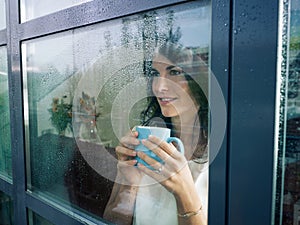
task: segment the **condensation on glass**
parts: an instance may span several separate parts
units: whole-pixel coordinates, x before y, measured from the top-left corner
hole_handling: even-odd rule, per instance
[[[21,22],[25,22],[29,20],[37,18],[52,13],[68,8],[74,6],[84,3],[92,1],[93,0],[67,0],[59,1],[45,0],[41,1],[37,0],[22,0],[20,1],[21,7]]]
[[[300,6],[299,1],[295,0],[283,1],[280,8],[281,12],[280,16],[279,57],[279,73],[278,78],[279,82],[278,93],[278,103],[277,130],[275,162],[276,169],[274,191],[273,225],[300,225],[300,92],[300,28]]]
[[[6,7],[5,0],[0,0],[0,30],[5,29],[6,27]]]
[[[1,224],[14,224],[13,221],[13,202],[11,198],[7,195],[2,192],[0,192],[0,218]]]
[[[10,126],[10,118],[9,101],[8,78],[7,55],[7,51],[6,47],[0,47],[0,115],[2,119],[0,121],[0,144],[1,142],[0,149],[0,174],[5,176],[5,177],[10,179],[12,176],[12,164],[11,149]]]
[[[177,71],[168,67],[168,79],[181,79],[177,86],[184,85],[198,79],[201,84],[194,83],[193,91],[207,90],[210,47],[210,3],[203,1],[143,13],[49,36],[23,42],[22,47],[25,128],[28,190],[53,202],[59,201],[66,209],[70,206],[91,214],[95,218],[102,218],[114,185],[117,172],[117,162],[115,150],[121,139],[132,128],[143,123],[141,115],[149,106],[148,99],[153,96],[149,82],[155,76],[150,67],[152,59],[158,46],[162,46],[166,43],[172,43],[170,48],[177,46],[174,56],[179,55],[178,49],[184,49],[186,54],[176,66]],[[204,157],[193,162],[197,168],[207,164],[207,154],[198,153]],[[199,129],[197,115],[192,125],[182,130],[182,135],[190,129]],[[196,105],[192,91],[185,91],[185,97],[188,92],[187,101]],[[178,95],[162,96],[165,105]],[[163,120],[158,117],[151,122],[158,127]],[[207,183],[202,183],[204,192],[207,199]],[[203,108],[200,115],[207,115],[207,108]],[[203,209],[207,210],[207,200],[203,204]],[[203,124],[207,126],[207,121],[203,119]],[[201,150],[207,153],[207,147]],[[199,70],[203,77],[198,76]],[[181,57],[174,57],[174,61]],[[175,202],[172,207],[174,213]]]

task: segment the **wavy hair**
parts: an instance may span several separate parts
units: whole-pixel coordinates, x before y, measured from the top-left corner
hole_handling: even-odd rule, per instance
[[[192,159],[203,162],[207,161],[208,126],[209,125],[208,120],[209,109],[207,96],[208,74],[207,56],[199,54],[196,49],[186,48],[181,45],[168,42],[156,48],[154,56],[158,54],[163,56],[170,60],[174,65],[178,66],[183,70],[185,78],[188,82],[190,92],[195,102],[199,105],[198,116],[200,127],[196,126],[193,129],[199,129],[199,135],[196,149],[193,154]],[[142,123],[145,125],[149,125],[152,120],[157,117],[161,119],[167,127],[171,129],[172,135],[175,135],[175,131],[171,121],[172,118],[163,116],[158,102],[152,91],[152,84],[153,78],[151,74],[152,66],[152,61],[145,61],[144,68],[146,77],[148,78],[148,96],[147,101],[148,103],[146,109],[141,114]],[[201,87],[198,85],[201,84]]]

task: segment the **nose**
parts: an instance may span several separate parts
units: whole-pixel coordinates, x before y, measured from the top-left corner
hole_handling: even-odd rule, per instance
[[[153,84],[153,88],[155,92],[160,93],[167,92],[169,90],[168,83],[168,79],[162,77],[158,77],[154,79]]]

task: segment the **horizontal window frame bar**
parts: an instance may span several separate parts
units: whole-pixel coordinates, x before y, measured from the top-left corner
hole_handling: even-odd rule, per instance
[[[9,182],[3,178],[1,176],[0,179],[0,191],[1,191],[7,195],[9,195],[11,197],[13,193],[13,185]]]
[[[39,197],[34,193],[26,192],[26,207],[31,210],[35,213],[52,223],[57,224],[66,224],[79,225],[86,224],[86,221],[87,222],[92,225],[102,225],[109,224],[91,217],[87,217],[87,214],[84,213],[70,206],[66,207],[61,204],[63,203],[55,203],[54,200],[51,204],[51,200],[47,199],[43,199]],[[60,206],[64,209],[60,209],[57,207],[55,207],[55,204],[60,204]],[[80,219],[79,218],[84,218],[84,221],[79,221]],[[66,211],[65,213],[63,210],[67,210]],[[71,212],[69,214],[67,211]],[[78,217],[78,219],[74,218]]]
[[[62,10],[18,24],[17,27],[17,38],[22,41],[34,38],[56,33],[84,26],[119,18],[125,16],[159,8],[191,1],[185,0],[168,0],[164,1],[156,0],[149,1],[145,0],[135,0],[127,2],[127,4],[121,1],[115,1],[113,5],[111,1],[107,0],[104,1],[96,0],[91,2],[85,3]],[[77,18],[73,18],[75,14]]]

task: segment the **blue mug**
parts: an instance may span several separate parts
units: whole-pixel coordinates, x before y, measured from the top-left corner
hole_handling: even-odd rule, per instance
[[[155,136],[168,143],[174,142],[178,145],[178,149],[183,155],[184,153],[184,147],[182,141],[178,138],[174,137],[170,137],[171,131],[170,129],[166,128],[157,127],[145,126],[138,126],[134,129],[138,132],[138,140],[140,141],[144,139],[148,139],[149,135],[151,135]],[[161,159],[154,153],[146,147],[141,143],[135,147],[136,152],[137,151],[141,151],[143,152],[152,158],[161,163],[164,164],[164,161]],[[154,169],[143,160],[137,156],[136,159],[138,163],[140,163],[153,170]]]

